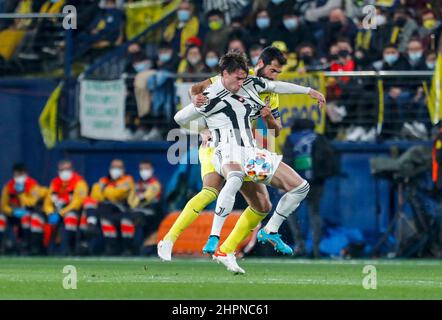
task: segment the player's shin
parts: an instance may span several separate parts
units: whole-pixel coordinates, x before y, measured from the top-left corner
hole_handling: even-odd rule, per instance
[[[164,240],[169,240],[175,242],[176,240],[183,231],[198,217],[200,212],[216,199],[218,195],[218,191],[214,188],[208,187],[204,187],[200,192],[187,202],[185,207],[169,231],[164,238]]]
[[[277,233],[280,227],[290,214],[296,210],[300,203],[304,200],[307,195],[309,191],[309,185],[307,181],[304,181],[302,184],[286,193],[282,196],[277,206],[275,211],[270,219],[264,228],[265,233]]]
[[[241,242],[245,240],[265,217],[268,213],[261,213],[255,210],[249,206],[245,210],[241,215],[236,224],[234,228],[227,238],[220,247],[220,251],[224,253],[233,253],[237,248]]]
[[[211,235],[219,236],[221,232],[222,227],[227,217],[232,210],[235,202],[236,195],[242,186],[244,175],[241,171],[231,171],[227,176],[226,182],[219,195],[217,203],[213,222],[212,226]]]

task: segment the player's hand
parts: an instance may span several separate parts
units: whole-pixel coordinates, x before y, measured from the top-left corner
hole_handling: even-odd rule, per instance
[[[205,104],[207,103],[207,97],[201,93],[192,97],[192,102],[195,106],[196,107],[200,107]]]
[[[261,109],[260,114],[263,119],[266,118],[271,115],[271,108],[267,105]]]
[[[314,99],[318,100],[319,104],[320,107],[324,107],[326,103],[326,100],[323,94],[318,91],[311,89],[308,95]]]
[[[202,140],[202,147],[207,147],[211,138],[211,132],[207,129],[200,131],[200,135]]]

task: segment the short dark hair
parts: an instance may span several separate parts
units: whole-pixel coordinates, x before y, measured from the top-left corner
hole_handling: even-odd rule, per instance
[[[398,47],[396,45],[392,44],[388,44],[384,46],[383,51],[384,51],[389,48],[394,48],[392,49],[398,50]]]
[[[219,65],[221,74],[224,70],[226,71],[230,74],[236,71],[237,70],[242,70],[248,73],[247,60],[247,59],[244,53],[241,53],[237,51],[231,51],[226,54],[223,55],[220,59]]]
[[[158,49],[173,49],[173,47],[171,43],[165,41],[161,41],[159,45]]]
[[[149,160],[145,159],[141,161],[140,160],[140,165],[143,164],[148,164],[152,166],[153,166],[153,163]]]
[[[65,165],[63,164],[68,164],[73,167],[73,164],[71,160],[67,159],[63,159],[58,162],[58,166]]]
[[[224,19],[224,15],[222,11],[218,9],[213,9],[209,11],[206,16],[208,18],[214,16],[218,16]]]
[[[277,60],[279,64],[283,66],[287,63],[287,59],[285,58],[283,53],[278,48],[271,46],[267,46],[269,47],[264,48],[259,57],[259,59],[263,61],[265,66],[266,65],[270,65],[273,60]]]
[[[13,172],[27,172],[27,170],[24,164],[22,163],[15,163],[13,166]]]

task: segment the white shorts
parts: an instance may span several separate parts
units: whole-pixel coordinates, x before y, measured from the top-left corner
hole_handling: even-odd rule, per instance
[[[235,144],[225,143],[220,143],[215,149],[212,161],[218,174],[224,177],[222,170],[223,166],[230,163],[236,163],[241,165],[242,172],[246,175],[246,169],[245,167],[249,159],[253,158],[257,152],[261,153],[265,153],[267,158],[272,166],[272,169],[267,178],[260,183],[269,184],[280,163],[282,160],[282,156],[264,149],[256,147],[247,147],[239,146]]]

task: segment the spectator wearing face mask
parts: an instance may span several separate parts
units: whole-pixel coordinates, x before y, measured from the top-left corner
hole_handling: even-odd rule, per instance
[[[257,65],[259,58],[263,49],[263,46],[258,43],[255,43],[250,47],[249,52],[250,64],[254,67]]]
[[[327,22],[323,26],[319,49],[322,55],[327,51],[331,44],[337,42],[338,38],[344,36],[350,40],[351,47],[354,47],[354,41],[356,37],[357,32],[357,28],[353,21],[347,17],[342,9],[336,8],[331,11],[328,18]]]
[[[411,38],[418,35],[418,26],[415,20],[410,17],[406,8],[404,7],[400,7],[394,10],[393,21],[389,23],[385,31],[384,36],[384,45],[391,44],[396,46],[401,53],[406,53],[407,49],[407,45]]]
[[[186,42],[188,38],[199,36],[200,30],[200,24],[198,18],[194,14],[194,6],[188,1],[183,0],[180,4],[177,11],[177,16],[172,22],[166,29],[163,35],[163,39],[167,42],[171,43],[174,51],[179,53],[179,55],[183,57],[185,55],[186,47]]]
[[[100,220],[101,228],[105,241],[105,254],[110,255],[120,254],[120,244],[122,244],[123,252],[130,254],[133,249],[133,241],[135,234],[135,228],[132,215],[128,211],[128,199],[130,194],[134,192],[134,182],[132,176],[125,174],[125,167],[123,161],[115,158],[111,163],[109,169],[109,173],[92,186],[91,196],[98,204],[95,216]],[[90,217],[94,215],[92,212]]]
[[[147,57],[147,56],[138,43],[133,43],[135,44],[130,45],[128,49],[128,64],[126,68],[126,72],[133,73],[139,73],[148,70],[154,69],[153,60]]]
[[[283,17],[287,12],[292,11],[297,1],[293,0],[270,0],[267,6],[268,11],[272,14],[271,15],[272,26],[276,28],[282,23]]]
[[[436,67],[437,60],[437,56],[436,52],[432,51],[430,51],[426,54],[425,59],[426,67],[428,71],[434,71]]]
[[[180,63],[178,69],[178,73],[192,74],[196,74],[204,72],[205,66],[200,47],[196,46],[197,45],[192,45],[187,48],[186,52],[185,57]],[[200,80],[196,78],[190,79],[184,79],[183,81],[187,81],[191,82],[200,81]]]
[[[214,74],[219,72],[219,59],[220,55],[217,51],[213,50],[210,50],[206,52],[205,57],[205,65],[204,72],[206,73],[210,73]]]
[[[267,9],[259,9],[256,13],[252,29],[250,33],[251,37],[251,43],[258,43],[265,47],[277,40],[277,34],[275,29],[272,25],[271,16]]]
[[[67,160],[61,160],[58,165],[58,176],[51,181],[49,192],[44,203],[43,209],[47,216],[47,223],[52,226],[52,241],[50,251],[55,253],[55,239],[58,232],[61,232],[62,237],[62,241],[60,249],[61,253],[70,255],[76,253],[76,237],[80,221],[80,215],[83,203],[88,194],[88,186],[82,176],[75,172],[71,161]],[[32,225],[39,224],[42,228],[42,221],[35,221]]]
[[[421,43],[420,40],[416,39],[411,39],[407,45],[407,55],[406,55],[409,66],[408,65],[408,70],[410,70],[415,71],[415,70],[419,71],[426,70],[424,51]]]
[[[382,57],[383,37],[387,21],[387,13],[382,9],[378,7],[376,10],[376,19],[373,21],[376,25],[376,29],[367,28],[364,25],[364,17],[361,17],[358,21],[358,29],[355,40],[355,55],[356,69],[360,71],[369,69],[372,62],[376,61]]]
[[[15,164],[12,171],[13,177],[4,186],[2,190],[0,213],[0,250],[2,250],[2,245],[6,234],[6,228],[12,231],[12,241],[4,242],[13,244],[5,248],[8,253],[28,254],[31,247],[31,217],[35,213],[36,205],[41,197],[38,182],[28,175],[26,168],[23,164]]]
[[[159,46],[158,53],[157,62],[156,60],[157,69],[160,70],[172,72],[176,72],[178,67],[179,62],[179,58],[178,57],[174,51],[172,45],[169,43],[165,42],[161,42]]]
[[[126,72],[130,74],[134,74],[134,78],[133,82],[127,82],[127,90],[135,92],[134,96],[128,94],[127,101],[126,113],[136,114],[140,118],[148,114],[151,109],[151,93],[147,86],[147,79],[156,72],[153,63],[153,59],[149,59],[138,43],[134,43],[129,46],[128,51],[128,63],[126,67]],[[146,128],[138,128],[138,129],[132,138],[135,140],[141,139],[143,134],[146,132]],[[129,109],[130,106],[136,106],[136,110]],[[135,102],[134,100],[135,95]]]
[[[174,112],[175,104],[174,98],[175,96],[175,79],[174,75],[177,71],[179,63],[179,58],[174,51],[170,43],[165,42],[161,42],[159,46],[158,55],[156,62],[156,72],[147,79],[147,89],[152,93],[151,104],[151,109],[150,114],[154,117],[162,117],[168,121],[172,119],[172,113]],[[155,130],[148,140],[156,140],[161,139],[161,134],[158,128],[155,127],[151,130]]]
[[[282,20],[278,26],[277,25],[278,30],[277,34],[278,40],[285,42],[287,46],[289,52],[295,52],[296,49],[300,44],[305,42],[314,43],[315,39],[311,31],[311,28],[307,27],[298,14],[294,10],[289,8],[282,15]]]
[[[324,67],[317,58],[316,55],[315,47],[310,43],[306,42],[307,43],[301,43],[296,50],[298,58],[300,65],[302,62],[302,67],[304,70],[306,72],[322,70]]]
[[[227,50],[228,52],[232,51],[236,51],[242,53],[246,53],[246,46],[244,42],[242,40],[238,39],[231,39],[230,41],[229,39]]]
[[[412,97],[411,92],[408,90],[407,81],[398,77],[388,77],[383,79],[384,95],[384,106],[385,106],[383,131],[382,135],[386,138],[397,136],[406,120],[404,111],[406,110],[411,101]],[[387,45],[383,51],[383,60],[375,62],[374,65],[375,70],[390,71],[405,71],[409,70],[410,66],[406,58],[401,54],[396,46],[392,45]]]
[[[129,204],[134,218],[134,222],[136,229],[136,248],[140,248],[142,245],[141,240],[146,239],[156,231],[161,221],[163,214],[161,207],[162,186],[159,180],[155,177],[153,164],[149,160],[140,161],[139,168],[139,173],[140,179],[136,182],[134,192],[129,197]]]
[[[219,10],[212,10],[207,13],[207,20],[209,31],[205,35],[203,42],[203,51],[206,52],[209,50],[218,50],[222,48],[226,47],[228,41],[231,28],[225,25],[224,17],[223,13]]]
[[[419,34],[422,41],[423,47],[428,50],[436,51],[439,45],[439,40],[442,30],[442,22],[436,18],[435,13],[431,10],[423,10],[421,17],[421,25],[419,29]]]

